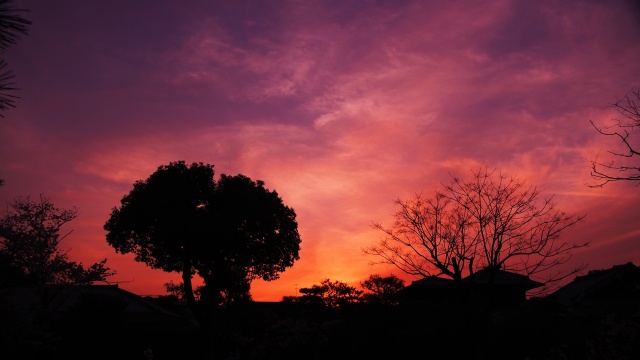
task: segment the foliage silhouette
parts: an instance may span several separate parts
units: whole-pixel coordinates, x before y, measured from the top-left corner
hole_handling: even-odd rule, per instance
[[[361,282],[361,286],[370,292],[363,294],[363,298],[366,302],[387,305],[396,305],[398,302],[397,295],[404,287],[404,281],[393,275],[383,277],[378,274],[372,274],[368,279]]]
[[[277,192],[266,189],[262,181],[253,181],[244,175],[230,176],[224,174],[215,182],[213,165],[198,163],[186,164],[183,160],[161,166],[145,180],[136,181],[132,191],[121,199],[121,207],[115,207],[104,227],[107,232],[107,242],[120,253],[134,253],[136,261],[144,262],[151,267],[182,274],[184,295],[190,307],[198,312],[191,279],[196,274],[204,280],[201,303],[207,305],[221,305],[249,299],[250,282],[254,279],[274,280],[299,257],[300,240],[294,210],[284,205]]]
[[[51,285],[77,285],[90,284],[97,281],[104,281],[115,273],[105,266],[107,260],[95,263],[86,268],[82,264],[68,260],[68,250],[62,249],[60,243],[70,232],[60,236],[60,231],[63,226],[77,217],[77,209],[57,209],[51,201],[41,195],[39,201],[34,201],[27,197],[17,197],[10,205],[6,213],[0,220],[0,253],[5,260],[8,267],[22,274],[25,284],[42,286]]]
[[[363,292],[341,281],[331,281],[329,278],[322,280],[320,284],[315,284],[307,288],[302,288],[299,290],[302,295],[296,300],[301,303],[312,304],[321,304],[330,308],[339,308],[349,303],[356,303],[361,301]]]
[[[32,22],[24,18],[21,13],[28,11],[24,9],[18,9],[14,7],[11,0],[0,0],[0,52],[6,52],[9,48],[17,43],[21,36],[28,34],[28,27]],[[15,106],[15,102],[16,96],[9,93],[11,91],[17,90],[14,86],[13,82],[15,75],[13,71],[8,68],[8,64],[4,59],[0,59],[0,117],[4,117],[3,111]]]

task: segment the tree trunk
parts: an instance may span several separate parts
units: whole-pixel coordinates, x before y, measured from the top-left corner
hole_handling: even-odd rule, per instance
[[[185,260],[183,268],[182,275],[184,287],[184,295],[186,299],[189,308],[195,316],[196,320],[201,328],[202,329],[206,329],[206,320],[203,315],[199,308],[195,298],[191,278],[191,267],[189,262]]]

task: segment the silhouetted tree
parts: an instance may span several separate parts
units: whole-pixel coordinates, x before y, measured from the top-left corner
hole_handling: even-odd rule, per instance
[[[395,215],[395,223],[389,228],[375,222],[373,226],[385,234],[378,244],[364,248],[363,252],[383,258],[381,262],[394,265],[405,273],[418,276],[446,276],[460,283],[464,273],[471,274],[480,269],[487,268],[501,269],[529,276],[543,273],[547,277],[546,282],[550,284],[580,270],[579,268],[565,273],[558,271],[552,274],[551,269],[558,270],[558,266],[567,262],[573,250],[588,244],[571,244],[559,241],[560,232],[584,219],[584,215],[567,214],[557,209],[552,197],[541,199],[541,191],[535,187],[527,186],[526,182],[515,177],[508,177],[485,169],[473,173],[471,180],[466,181],[453,175],[451,182],[431,198],[424,198],[420,193],[410,200],[395,200],[400,209]]]
[[[294,210],[284,205],[277,192],[266,189],[262,180],[254,181],[243,175],[230,176],[222,174],[217,183],[213,199],[204,210],[204,219],[207,226],[205,232],[211,237],[199,243],[199,256],[196,269],[204,281],[203,298],[211,295],[214,302],[222,304],[237,300],[250,300],[249,290],[251,280],[258,278],[268,281],[278,279],[279,275],[299,259],[300,239],[297,228],[296,215]]]
[[[361,286],[365,289],[369,291],[369,293],[364,293],[363,297],[366,302],[385,305],[393,305],[397,304],[397,293],[404,288],[404,281],[401,279],[393,275],[383,277],[378,274],[375,274],[370,276],[367,280],[361,282]]]
[[[197,251],[196,244],[203,238],[202,212],[215,189],[213,166],[200,164],[187,165],[182,161],[165,166],[161,166],[148,179],[136,181],[130,193],[123,197],[119,208],[113,208],[111,215],[103,227],[107,232],[106,240],[118,253],[135,253],[135,260],[165,271],[182,273],[185,297],[191,307],[195,306],[191,279],[195,271],[194,267]]]
[[[297,300],[303,303],[319,303],[331,308],[337,308],[347,303],[360,302],[363,291],[358,290],[354,287],[350,286],[346,283],[339,281],[332,281],[329,279],[324,279],[319,285],[315,284],[308,288],[302,288],[298,291],[303,295]]]
[[[0,0],[0,52],[3,53],[9,48],[17,43],[21,36],[28,34],[28,26],[31,25],[31,21],[27,20],[20,14],[29,10],[18,9],[13,6],[13,1],[9,0]],[[4,59],[0,59],[0,111],[4,111],[11,107],[15,107],[14,99],[18,97],[7,92],[16,90],[13,82],[15,75],[8,67],[7,63]],[[5,116],[0,112],[0,118]]]
[[[597,155],[595,160],[590,161],[591,165],[591,175],[597,182],[588,186],[593,187],[601,187],[610,182],[617,181],[635,181],[640,186],[640,147],[639,138],[636,133],[635,138],[631,136],[634,132],[640,131],[640,111],[636,102],[640,102],[640,87],[630,91],[623,97],[614,102],[611,106],[617,110],[622,117],[616,120],[614,125],[601,127],[595,124],[593,120],[590,121],[594,128],[602,135],[617,138],[620,146],[620,150],[607,150],[609,154],[615,157],[609,160],[600,160]]]
[[[182,273],[184,294],[190,306],[195,309],[195,300],[191,278],[196,273],[206,282],[202,292],[202,300],[212,304],[221,304],[249,298],[249,286],[252,279],[274,280],[298,258],[300,240],[294,210],[284,205],[278,194],[265,188],[262,181],[255,182],[242,175],[232,176],[222,175],[217,183],[214,179],[213,164],[194,163],[188,166],[183,160],[159,167],[148,179],[136,181],[133,190],[121,200],[121,207],[113,209],[110,218],[103,227],[107,232],[107,242],[120,253],[135,253],[135,260],[165,271]]]
[[[5,261],[5,266],[14,271],[19,270],[24,276],[24,283],[39,285],[88,284],[98,281],[103,281],[115,273],[105,266],[106,260],[93,264],[86,268],[82,264],[68,260],[68,251],[61,248],[60,243],[71,231],[61,236],[60,231],[62,226],[76,218],[77,214],[77,209],[58,209],[46,198],[41,195],[39,201],[33,201],[28,197],[18,197],[10,205],[6,213],[0,220],[0,253]]]

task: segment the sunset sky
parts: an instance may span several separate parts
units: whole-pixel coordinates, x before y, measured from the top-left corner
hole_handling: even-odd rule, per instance
[[[619,144],[597,133],[589,121],[605,124],[617,115],[607,106],[640,84],[640,7],[633,1],[94,1],[21,0],[15,6],[29,9],[30,32],[4,55],[16,78],[16,108],[5,111],[0,119],[0,200],[4,207],[17,196],[47,196],[58,208],[78,207],[79,215],[66,229],[75,231],[62,243],[72,260],[89,264],[108,258],[107,265],[118,272],[111,280],[124,289],[143,295],[166,295],[163,284],[180,276],[151,269],[107,245],[103,225],[136,180],[145,179],[161,165],[180,160],[214,164],[217,176],[242,174],[263,182],[296,211],[302,241],[300,259],[275,282],[254,281],[251,292],[255,301],[276,300],[328,278],[357,285],[371,274],[395,275],[409,283],[413,279],[388,266],[370,265],[375,259],[360,250],[378,241],[381,234],[372,228],[373,221],[391,225],[395,199],[434,191],[453,174],[465,177],[473,169],[488,167],[525,179],[556,199],[559,209],[588,216],[561,236],[568,242],[592,241],[589,247],[575,253],[568,267],[585,263],[591,270],[629,262],[640,264],[640,185],[617,182],[598,189],[591,188],[589,160]]]

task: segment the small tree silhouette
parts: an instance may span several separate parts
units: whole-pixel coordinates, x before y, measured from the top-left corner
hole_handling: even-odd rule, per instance
[[[308,288],[302,288],[299,290],[302,295],[299,299],[300,302],[305,303],[317,303],[322,304],[330,308],[339,308],[345,304],[359,302],[364,291],[358,290],[354,287],[350,286],[346,283],[339,281],[332,281],[327,278],[322,281],[319,285],[315,284]]]
[[[40,196],[39,201],[32,200],[27,196],[14,199],[7,211],[0,220],[0,254],[15,268],[23,272],[26,283],[40,286],[73,284],[77,285],[90,284],[97,281],[103,281],[116,273],[105,266],[107,260],[95,263],[85,268],[82,264],[68,260],[68,250],[63,249],[60,245],[61,241],[72,232],[60,235],[62,227],[77,217],[77,209],[59,209],[46,197]]]
[[[365,281],[361,282],[361,286],[370,292],[364,294],[363,298],[366,302],[387,305],[394,305],[398,303],[397,296],[398,292],[404,288],[404,281],[393,275],[383,277],[378,274],[373,274]]]

